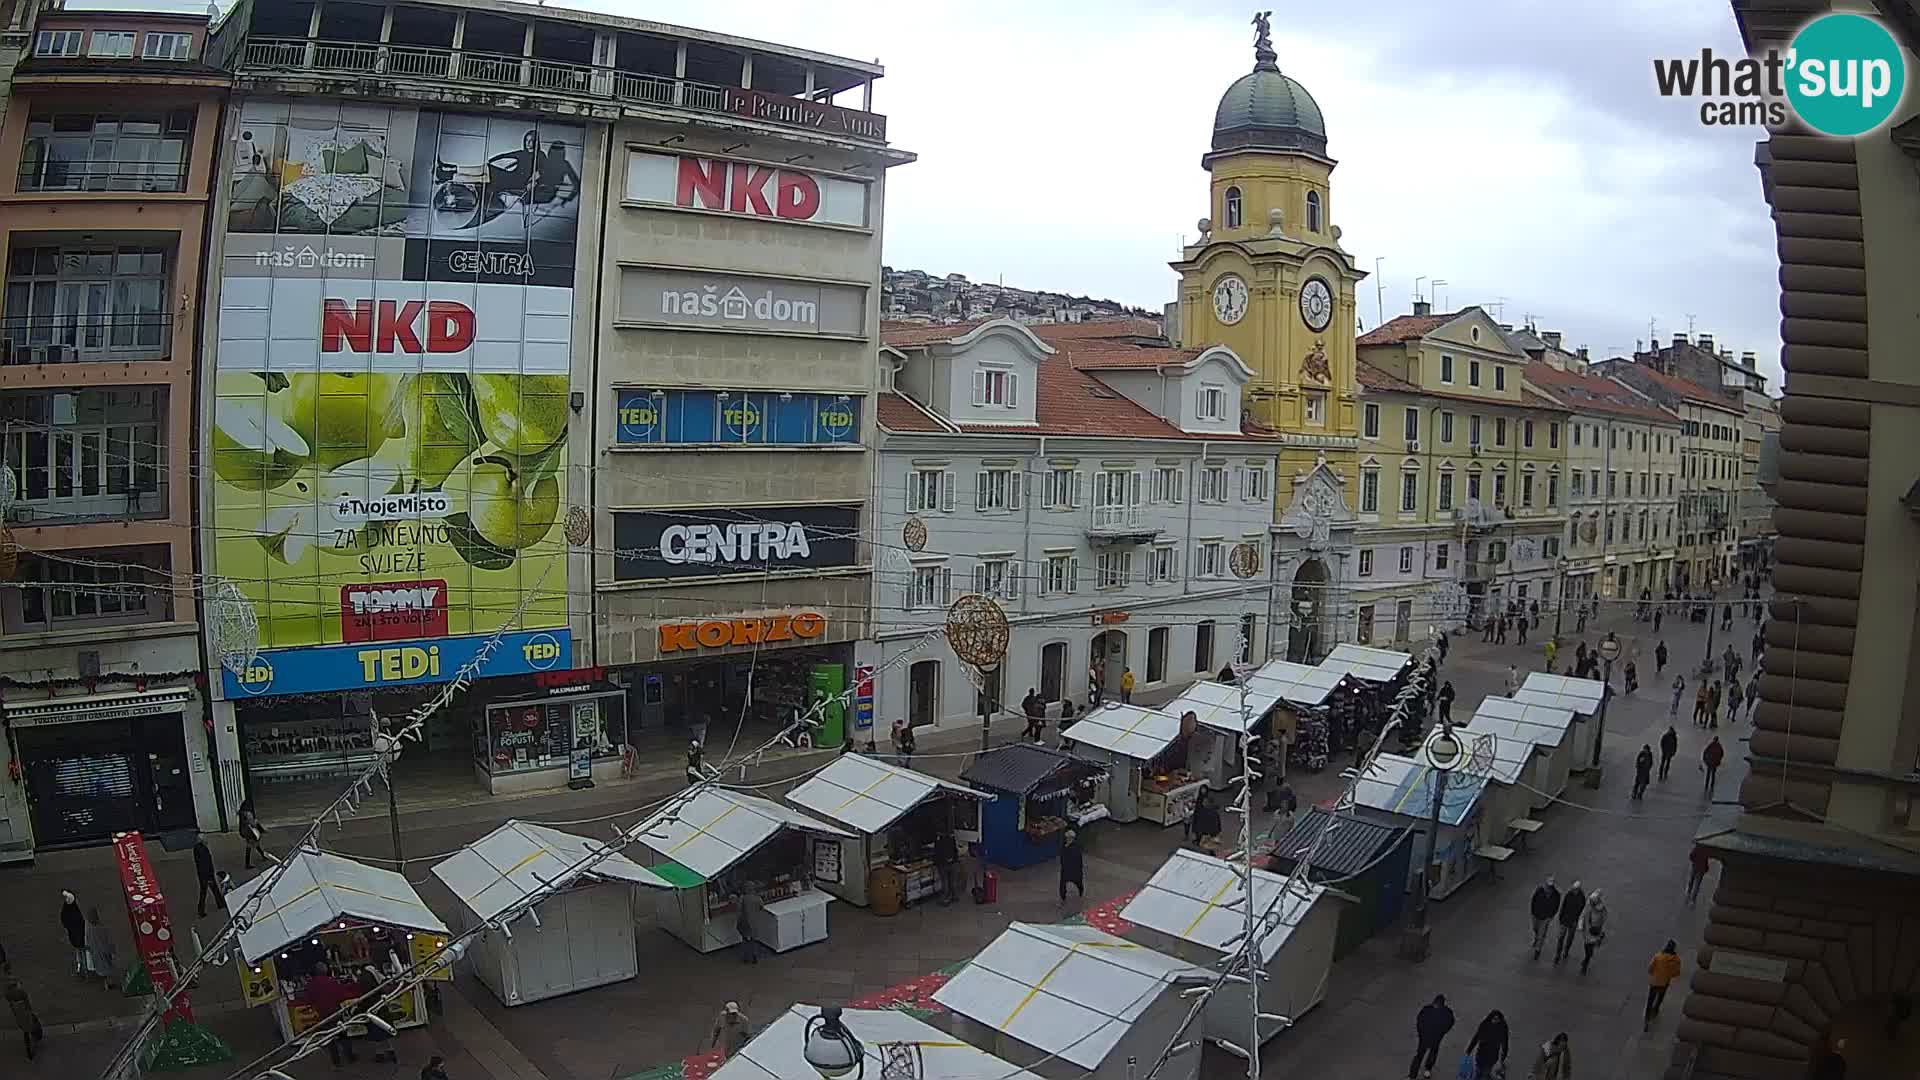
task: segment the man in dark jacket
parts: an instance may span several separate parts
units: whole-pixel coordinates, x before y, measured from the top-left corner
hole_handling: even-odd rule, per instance
[[[1651,774],[1654,764],[1654,757],[1651,747],[1644,744],[1635,761],[1635,772],[1631,798],[1635,800],[1641,799],[1651,780]]]
[[[1494,1010],[1479,1024],[1465,1051],[1474,1058],[1475,1066],[1475,1080],[1486,1080],[1493,1075],[1495,1069],[1506,1061],[1509,1047],[1509,1026],[1500,1010]]]
[[[1586,896],[1580,881],[1576,880],[1561,898],[1558,916],[1560,927],[1554,960],[1555,964],[1564,961],[1570,951],[1578,932],[1581,916],[1586,906]]]
[[[1545,942],[1549,927],[1560,906],[1561,896],[1554,883],[1554,878],[1550,876],[1533,892],[1530,904],[1530,912],[1533,924],[1533,957],[1537,959]]]
[[[1415,1080],[1417,1074],[1430,1078],[1439,1053],[1440,1044],[1455,1024],[1455,1016],[1446,1003],[1445,995],[1436,995],[1432,1002],[1419,1010],[1416,1019],[1417,1048],[1409,1067],[1408,1080]]]
[[[1074,887],[1078,898],[1084,899],[1084,879],[1083,852],[1076,832],[1070,829],[1065,832],[1059,856],[1059,900],[1065,905],[1067,884],[1071,883]]]
[[[1724,758],[1724,749],[1716,735],[1702,751],[1702,764],[1705,775],[1705,784],[1704,793],[1710,799],[1713,794],[1718,769]]]
[[[1655,651],[1656,665],[1656,674],[1658,675],[1662,673],[1667,662],[1669,655],[1665,642],[1661,641],[1657,646]]]
[[[199,886],[198,905],[198,916],[204,918],[207,914],[207,897],[211,893],[219,910],[226,911],[226,904],[218,884],[219,876],[210,850],[203,837],[194,844],[193,853]]]
[[[1443,683],[1437,695],[1440,718],[1444,723],[1452,724],[1451,708],[1456,696],[1456,692],[1449,679]]]
[[[1673,758],[1677,755],[1678,745],[1677,733],[1671,723],[1659,742],[1661,754],[1658,775],[1659,779],[1663,780],[1667,778]]]

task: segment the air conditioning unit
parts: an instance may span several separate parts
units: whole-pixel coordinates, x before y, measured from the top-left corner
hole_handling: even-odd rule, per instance
[[[1476,441],[1471,443],[1469,448],[1471,456],[1479,456],[1483,445],[1480,442]]]

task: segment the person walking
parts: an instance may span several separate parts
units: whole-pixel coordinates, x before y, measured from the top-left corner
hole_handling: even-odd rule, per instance
[[[1523,611],[1515,614],[1516,640],[1519,645],[1527,644],[1528,635],[1531,625],[1529,617]]]
[[[1751,650],[1754,663],[1758,663],[1764,649],[1765,640],[1764,633],[1764,627],[1757,627],[1751,643]]]
[[[736,929],[740,939],[743,962],[750,965],[758,965],[763,946],[758,940],[755,925],[757,918],[764,909],[764,903],[757,889],[751,885],[741,890],[736,899]]]
[[[1415,1080],[1416,1076],[1431,1077],[1440,1049],[1441,1042],[1455,1024],[1455,1016],[1447,1005],[1444,995],[1436,995],[1433,1001],[1420,1009],[1416,1017],[1416,1033],[1417,1045],[1407,1073],[1409,1080]]]
[[[1130,668],[1125,668],[1120,681],[1121,699],[1123,704],[1130,704],[1135,684],[1135,678]]]
[[[1037,743],[1042,741],[1045,719],[1045,706],[1034,688],[1030,688],[1027,695],[1023,699],[1021,705],[1026,724],[1023,734],[1023,739]]]
[[[1077,899],[1084,901],[1084,870],[1083,851],[1076,831],[1070,829],[1065,832],[1058,858],[1059,868],[1059,879],[1058,894],[1060,902],[1064,907],[1066,901],[1066,891],[1069,884],[1074,886]]]
[[[1760,694],[1759,679],[1759,673],[1757,672],[1747,685],[1745,695],[1746,717],[1750,722],[1757,705]]]
[[[1188,824],[1192,840],[1197,848],[1210,851],[1217,842],[1223,827],[1220,811],[1213,804],[1203,789],[1196,799]]]
[[[737,1001],[728,1001],[714,1024],[708,1047],[721,1049],[728,1060],[734,1057],[754,1037],[751,1022]]]
[[[911,768],[911,760],[916,748],[916,739],[912,725],[905,717],[896,719],[890,731],[890,738],[897,762],[903,768]]]
[[[1512,698],[1517,691],[1520,685],[1519,675],[1516,666],[1510,664],[1505,679],[1505,696]]]
[[[1553,876],[1549,876],[1533,893],[1530,902],[1530,913],[1532,920],[1532,956],[1537,960],[1544,945],[1551,922],[1560,909],[1561,896],[1555,885]]]
[[[1605,940],[1609,912],[1603,900],[1603,890],[1597,888],[1588,896],[1583,921],[1583,959],[1579,974],[1587,975],[1595,951]]]
[[[1660,632],[1664,611],[1663,606],[1655,606],[1653,614],[1653,628],[1656,635]]]
[[[1737,683],[1730,683],[1726,700],[1726,717],[1728,726],[1731,727],[1738,723],[1745,701]]]
[[[1544,642],[1543,649],[1545,660],[1545,670],[1549,673],[1553,673],[1557,651],[1557,643],[1550,637]]]
[[[959,892],[959,854],[956,838],[950,829],[937,834],[934,841],[932,857],[939,882],[941,902],[943,906],[951,906],[957,899]]]
[[[1451,724],[1453,720],[1451,710],[1457,693],[1449,680],[1443,682],[1437,697],[1440,718],[1444,723]]]
[[[1088,706],[1090,710],[1100,705],[1104,689],[1104,680],[1100,665],[1096,662],[1090,664],[1088,671]],[[1230,671],[1230,667],[1222,671]]]
[[[1561,1032],[1542,1045],[1529,1074],[1529,1080],[1572,1080],[1572,1058],[1568,1036],[1565,1032]]]
[[[89,960],[86,947],[85,932],[85,919],[72,891],[62,891],[62,905],[60,911],[60,921],[71,950],[74,977],[84,977],[90,973]]]
[[[1497,618],[1492,615],[1487,615],[1482,627],[1483,631],[1483,643],[1492,643],[1495,635],[1497,623]]]
[[[1650,745],[1644,744],[1635,760],[1635,772],[1631,796],[1633,800],[1640,800],[1650,783],[1655,759]]]
[[[1587,901],[1586,895],[1580,882],[1577,878],[1561,898],[1558,914],[1559,929],[1554,958],[1556,964],[1564,961],[1571,951]]]
[[[1475,1067],[1474,1080],[1488,1080],[1508,1059],[1510,1031],[1503,1014],[1497,1009],[1490,1012],[1477,1027],[1466,1048],[1466,1053],[1472,1057]]]
[[[239,823],[238,829],[244,845],[244,869],[251,869],[253,865],[253,857],[257,852],[264,866],[269,860],[263,845],[264,831],[260,823],[251,798],[242,801],[238,811]]]
[[[193,855],[198,883],[198,917],[205,918],[207,914],[207,898],[210,893],[213,897],[218,910],[226,911],[226,904],[219,886],[219,873],[215,865],[212,853],[203,836],[196,840],[193,850]]]
[[[450,1080],[444,1067],[445,1058],[438,1054],[432,1055],[420,1071],[420,1080]]]
[[[10,979],[7,983],[3,994],[15,1023],[22,1036],[26,1056],[30,1061],[34,1058],[38,1047],[44,1038],[44,1028],[23,985],[17,980]]]
[[[1648,966],[1649,986],[1642,1031],[1650,1029],[1659,1012],[1669,987],[1680,976],[1682,967],[1675,940],[1668,940],[1662,950],[1653,956]]]
[[[1662,675],[1669,658],[1668,650],[1665,641],[1660,641],[1655,650],[1656,668],[1656,676]]]
[[[1574,673],[1577,678],[1584,671],[1589,651],[1584,640],[1577,642],[1574,656],[1575,660]]]
[[[1716,735],[1702,751],[1701,763],[1705,774],[1704,793],[1709,799],[1713,796],[1718,769],[1724,758],[1724,749]]]
[[[1705,727],[1707,719],[1710,714],[1709,703],[1710,689],[1708,684],[1704,678],[1696,689],[1693,722],[1695,727]]]
[[[85,940],[92,972],[102,977],[104,989],[111,990],[114,986],[114,979],[118,966],[114,940],[102,922],[98,906],[87,909],[86,917]]]
[[[1624,693],[1629,696],[1637,690],[1638,684],[1638,677],[1636,664],[1633,660],[1629,659],[1624,666]]]
[[[1685,900],[1688,908],[1696,905],[1700,889],[1710,868],[1710,863],[1704,848],[1696,845],[1689,854],[1689,875],[1685,892]]]
[[[1672,685],[1672,693],[1669,714],[1670,719],[1677,719],[1679,708],[1684,695],[1685,687],[1684,677],[1677,674]]]
[[[1658,774],[1658,778],[1663,781],[1668,778],[1672,760],[1677,755],[1678,745],[1677,732],[1671,723],[1661,738],[1660,743],[1661,756]]]
[[[1719,725],[1718,717],[1719,709],[1723,694],[1723,683],[1719,680],[1714,680],[1709,690],[1707,706],[1708,726],[1716,729]]]

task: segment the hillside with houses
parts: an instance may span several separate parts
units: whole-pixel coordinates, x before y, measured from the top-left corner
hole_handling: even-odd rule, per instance
[[[963,273],[935,274],[922,270],[882,267],[882,308],[887,321],[955,322],[1002,316],[1023,323],[1063,323],[1125,318],[1161,319],[1161,313],[1130,306],[1111,300],[969,280]]]

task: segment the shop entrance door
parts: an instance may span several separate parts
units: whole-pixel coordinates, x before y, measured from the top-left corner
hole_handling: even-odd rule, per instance
[[[924,660],[912,664],[909,669],[909,689],[908,722],[913,727],[932,726],[938,721],[940,661],[934,660]]]
[[[162,832],[195,825],[195,812],[179,714],[121,720],[63,723],[17,729],[17,736],[38,848],[102,842],[118,831]]]
[[[1043,646],[1041,654],[1039,694],[1044,703],[1052,703],[1061,700],[1064,692],[1067,657],[1067,646],[1065,642],[1054,642]]]

